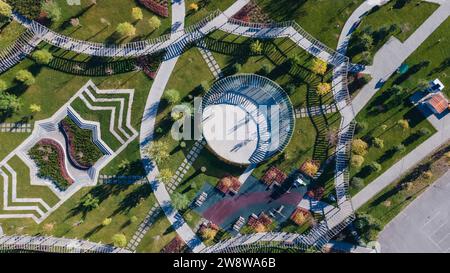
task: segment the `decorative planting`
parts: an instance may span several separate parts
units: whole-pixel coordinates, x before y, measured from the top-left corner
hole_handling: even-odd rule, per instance
[[[92,131],[79,128],[77,124],[67,117],[60,121],[60,128],[63,133],[66,137],[68,144],[69,149],[68,153],[72,162],[77,168],[84,169],[88,169],[94,165],[103,155],[101,151],[95,144],[92,139]]]
[[[168,17],[169,16],[168,1],[166,0],[139,0],[139,3],[146,7],[146,8],[159,15],[164,17]]]
[[[64,159],[64,153],[63,149],[60,144],[53,140],[49,139],[42,139],[32,148],[30,150],[28,154],[33,159],[36,164],[38,168],[38,176],[43,179],[48,179],[52,181],[59,189],[63,191],[67,189],[74,182],[67,172]]]

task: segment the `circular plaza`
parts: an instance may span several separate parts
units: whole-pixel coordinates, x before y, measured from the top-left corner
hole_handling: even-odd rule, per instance
[[[285,148],[292,136],[295,122],[293,108],[288,96],[279,85],[267,78],[252,74],[241,74],[225,78],[216,82],[205,96],[202,103],[202,125],[203,135],[208,144],[208,148],[220,158],[232,164],[241,165],[257,164],[268,159]]]

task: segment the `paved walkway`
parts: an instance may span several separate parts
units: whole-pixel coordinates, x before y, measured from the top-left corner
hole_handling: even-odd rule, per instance
[[[390,184],[401,177],[407,171],[416,165],[422,160],[431,152],[436,149],[449,140],[450,136],[450,114],[438,120],[432,117],[432,123],[435,127],[439,131],[404,157],[353,197],[353,203],[356,210],[372,198]],[[405,43],[401,43],[395,38],[390,40],[392,44],[388,44],[382,47],[375,57],[372,75],[379,75],[383,79],[387,79],[406,58],[430,35],[450,14],[450,0],[442,4],[411,36]],[[355,110],[360,111],[377,91],[373,86],[374,81],[378,81],[375,76],[373,80],[364,87],[354,101]]]
[[[389,253],[396,252],[404,253],[409,252],[430,253],[445,252],[450,253],[450,210],[450,170],[432,185],[389,223],[380,234],[379,239],[381,246],[381,251]]]
[[[394,37],[391,37],[385,45],[375,54],[374,58],[373,65],[367,68],[371,72],[372,80],[366,85],[362,89],[354,99],[353,104],[356,113],[363,109],[364,107],[382,86],[382,85],[421,44],[445,21],[450,14],[450,1],[436,1],[441,2],[441,6],[403,43]]]

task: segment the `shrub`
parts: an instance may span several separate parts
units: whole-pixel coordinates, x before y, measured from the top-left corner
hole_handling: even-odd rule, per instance
[[[184,194],[178,193],[174,193],[172,198],[173,202],[172,202],[175,209],[179,210],[183,210],[189,207],[190,201],[188,197]]]
[[[112,218],[105,218],[102,222],[102,226],[107,226],[111,224],[112,222]]]
[[[161,169],[159,173],[158,178],[162,183],[166,184],[170,182],[173,176],[173,174],[171,170],[169,169]]]
[[[33,59],[39,64],[48,64],[53,60],[53,56],[48,50],[44,49],[43,50],[39,50],[35,51],[32,55]]]
[[[152,17],[148,20],[149,28],[150,26],[150,31],[153,31],[161,27],[161,21],[158,17],[154,16]]]
[[[368,145],[366,142],[361,139],[356,139],[352,141],[352,152],[355,154],[363,156],[367,153]]]
[[[0,1],[0,22],[3,21],[2,18],[10,18],[12,15],[12,10],[11,6],[7,3],[1,0]]]
[[[201,235],[204,240],[209,241],[213,240],[217,234],[217,230],[210,228],[203,228],[201,231]]]
[[[189,6],[189,10],[195,12],[199,10],[199,5],[196,3],[191,3]]]
[[[0,92],[0,114],[1,116],[8,115],[12,114],[17,111],[21,109],[22,103],[21,101],[16,95],[5,92]]]
[[[426,179],[431,179],[433,176],[433,174],[431,170],[430,170],[428,171],[427,171],[423,173],[423,177]]]
[[[49,19],[53,22],[57,22],[61,20],[61,10],[57,2],[55,1],[50,0],[48,1],[44,1],[42,4],[42,11],[44,11]]]
[[[371,163],[370,163],[369,167],[372,172],[380,172],[382,170],[382,166],[378,163],[377,162],[373,162]]]
[[[35,19],[40,16],[41,11],[41,7],[40,0],[9,0],[7,1],[13,8],[13,9],[17,11],[24,16],[30,19]]]
[[[258,55],[262,53],[263,49],[263,44],[258,40],[254,41],[256,42],[251,43],[250,48],[250,49],[253,54],[257,54]]]
[[[137,7],[133,7],[135,8],[132,8],[132,18],[135,20],[142,20],[143,18],[143,13],[141,9],[142,8]]]
[[[351,181],[351,186],[355,189],[360,190],[365,187],[364,180],[361,178],[357,177],[353,177]]]
[[[406,130],[410,128],[408,120],[404,119],[399,120],[397,121],[397,125],[401,127],[404,130]]]
[[[356,168],[360,168],[364,162],[364,160],[365,160],[363,156],[359,155],[352,155],[351,160],[351,166]]]
[[[323,96],[327,94],[331,91],[331,84],[327,83],[319,83],[317,87],[317,91],[316,89],[318,95]]]
[[[16,75],[15,79],[20,82],[26,85],[26,86],[30,86],[34,84],[35,83],[35,79],[34,77],[29,71],[25,70],[19,70]]]
[[[374,138],[373,143],[376,148],[383,149],[384,147],[384,140],[383,140],[379,138]]]
[[[173,105],[179,103],[181,100],[181,96],[179,91],[174,89],[168,89],[164,94],[164,98],[169,104]]]
[[[127,240],[125,235],[123,234],[116,234],[112,236],[113,245],[116,247],[122,248],[126,247],[127,243]]]
[[[133,25],[128,22],[123,22],[118,25],[116,29],[116,32],[123,37],[125,37],[134,36],[136,33],[136,29]]]
[[[396,145],[394,146],[394,150],[395,152],[399,152],[401,153],[405,152],[406,148],[405,145],[401,144]]]
[[[137,216],[133,216],[130,218],[130,222],[132,223],[136,223],[138,221],[138,217]]]
[[[327,63],[324,61],[320,59],[316,58],[313,62],[311,68],[313,72],[320,75],[324,75],[326,73],[327,69]]]

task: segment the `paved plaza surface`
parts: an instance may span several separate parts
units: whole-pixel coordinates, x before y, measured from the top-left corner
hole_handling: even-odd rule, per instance
[[[293,188],[288,192],[279,193],[276,188],[270,189],[264,184],[256,179],[252,175],[244,184],[236,195],[224,194],[208,183],[198,192],[207,192],[208,198],[203,205],[195,209],[198,212],[205,218],[227,230],[231,231],[233,225],[240,216],[247,220],[252,213],[258,215],[262,212],[269,214],[272,212],[276,221],[280,223],[286,221],[291,215],[306,192],[306,188],[303,187]],[[273,212],[282,206],[285,206],[280,214]]]
[[[417,252],[424,253],[434,253],[441,252],[450,253],[450,172],[448,172],[437,181],[418,198],[413,202],[401,213],[389,223],[381,233],[379,239],[381,246],[381,251],[387,253],[401,253],[406,252],[413,253]]]

